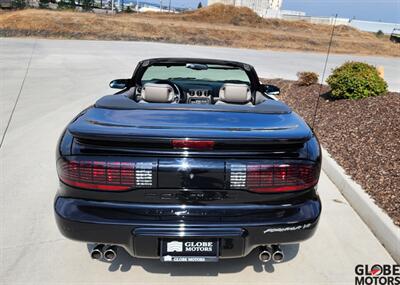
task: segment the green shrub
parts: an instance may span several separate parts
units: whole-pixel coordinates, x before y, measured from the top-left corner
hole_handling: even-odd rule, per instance
[[[310,86],[314,84],[318,83],[318,79],[319,75],[314,72],[298,72],[297,74],[298,78],[297,83],[301,86]]]
[[[347,62],[332,71],[334,72],[328,77],[327,82],[331,89],[331,93],[333,98],[357,99],[382,95],[387,92],[387,84],[384,79],[381,78],[377,70],[374,66],[360,62]]]

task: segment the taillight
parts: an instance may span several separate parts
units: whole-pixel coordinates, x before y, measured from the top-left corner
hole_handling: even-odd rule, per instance
[[[304,190],[313,187],[318,183],[319,173],[319,168],[317,164],[299,163],[278,163],[275,162],[271,163],[250,163],[246,164],[242,163],[232,163],[228,165],[230,181],[230,188],[235,189],[246,189],[253,192],[262,193],[267,193],[297,191]]]
[[[75,159],[71,160],[65,159],[60,159],[57,164],[58,175],[61,181],[68,185],[85,189],[111,191],[123,191],[135,188],[148,188],[153,186],[153,164],[146,162],[124,161],[112,161],[97,159],[92,160],[86,159]]]

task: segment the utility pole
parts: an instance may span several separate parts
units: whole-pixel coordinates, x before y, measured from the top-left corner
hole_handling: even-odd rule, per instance
[[[136,12],[139,13],[139,0],[136,0]]]
[[[114,0],[112,0],[111,3],[111,11],[113,15],[114,12]]]
[[[160,0],[160,12],[162,12],[162,0]]]
[[[168,11],[171,12],[171,0],[169,0],[169,6]]]

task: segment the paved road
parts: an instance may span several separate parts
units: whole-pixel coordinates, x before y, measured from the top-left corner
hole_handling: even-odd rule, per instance
[[[72,117],[99,97],[110,92],[107,86],[109,79],[129,76],[136,61],[141,58],[166,55],[228,57],[224,52],[236,53],[235,59],[250,59],[257,52],[243,51],[242,57],[239,50],[200,48],[173,45],[138,43],[71,41],[37,41],[30,67],[26,74],[26,70],[35,40],[0,39],[0,96],[1,120],[5,122],[26,75],[19,101],[0,153],[0,226],[1,234],[0,255],[0,284],[53,284],[64,283],[119,284],[126,282],[133,284],[266,284],[297,284],[354,284],[354,268],[356,264],[395,263],[324,173],[319,186],[323,205],[323,213],[317,233],[313,238],[299,245],[284,246],[289,260],[281,264],[261,266],[254,253],[243,259],[223,261],[219,264],[173,265],[153,261],[133,259],[122,253],[113,264],[90,260],[86,244],[65,240],[58,232],[53,217],[52,204],[57,185],[54,157],[56,141],[65,126]],[[254,64],[262,69],[263,64]]]

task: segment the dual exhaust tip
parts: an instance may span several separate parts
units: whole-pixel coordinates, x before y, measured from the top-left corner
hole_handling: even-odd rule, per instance
[[[273,245],[270,247],[266,247],[268,246],[261,247],[259,255],[259,260],[264,263],[266,263],[272,260],[276,263],[281,263],[284,259],[284,254],[279,245]],[[94,259],[99,260],[104,258],[106,261],[111,262],[115,260],[117,256],[117,246],[106,246],[103,244],[97,244],[91,251],[91,258]]]
[[[102,244],[97,244],[91,251],[91,258],[94,259],[99,260],[104,258],[107,261],[111,262],[115,260],[117,256],[117,247],[115,246],[106,246]]]
[[[270,247],[261,247],[261,250],[259,254],[259,260],[264,263],[266,263],[272,260],[276,263],[281,263],[284,259],[284,254],[279,245],[273,245]]]

